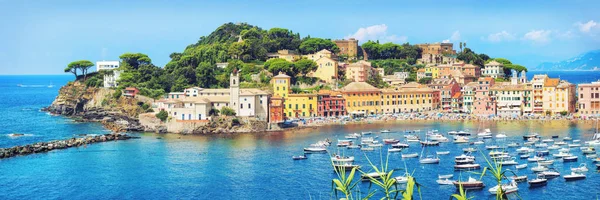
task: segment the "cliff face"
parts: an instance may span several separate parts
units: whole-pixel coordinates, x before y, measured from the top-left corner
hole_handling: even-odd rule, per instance
[[[115,99],[113,96],[114,90],[103,88],[88,87],[78,82],[73,82],[61,87],[58,95],[51,105],[43,110],[56,114],[62,115],[74,118],[78,121],[100,122],[108,128],[114,131],[143,131],[143,127],[139,123],[137,116],[144,111],[138,105],[138,99],[122,97]]]

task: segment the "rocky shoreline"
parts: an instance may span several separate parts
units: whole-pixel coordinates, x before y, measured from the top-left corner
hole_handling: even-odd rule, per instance
[[[40,142],[32,144],[25,145],[12,147],[8,148],[0,148],[0,159],[8,158],[12,157],[32,154],[39,153],[43,153],[51,151],[57,149],[64,149],[74,147],[85,146],[89,144],[112,141],[121,140],[126,140],[134,138],[126,134],[116,133],[107,134],[94,136],[88,136],[77,138],[72,138],[64,140],[60,140],[48,142]]]

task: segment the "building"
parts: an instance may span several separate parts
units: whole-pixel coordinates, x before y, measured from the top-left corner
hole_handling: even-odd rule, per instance
[[[284,113],[284,106],[285,106],[284,102],[284,98],[279,96],[274,96],[270,98],[269,103],[269,122],[272,123],[277,123],[282,122],[286,120]]]
[[[354,116],[363,116],[375,114],[379,114],[378,109],[380,106],[381,97],[380,99],[381,90],[364,82],[352,82],[346,86],[341,89],[342,96],[346,101],[347,106],[346,107],[347,113]]]
[[[472,113],[476,115],[483,116],[488,116],[496,114],[496,107],[494,97],[490,93],[490,89],[495,83],[495,79],[488,77],[482,77],[478,79],[478,84],[475,93],[474,105]]]
[[[532,88],[531,84],[525,84],[527,83],[520,84],[518,83],[516,84],[504,82],[505,83],[498,83],[490,88],[490,92],[494,97],[496,108],[496,115],[503,117],[514,117],[521,116],[527,111],[526,107],[531,107]]]
[[[371,67],[371,63],[366,61],[358,61],[358,62],[347,65],[345,69],[345,74],[346,78],[355,82],[364,82],[368,80],[373,74],[373,68]]]
[[[96,70],[97,72],[104,71],[112,71],[106,73],[103,78],[103,86],[106,88],[111,88],[118,87],[118,82],[117,82],[120,77],[120,74],[123,72],[120,70],[114,70],[119,68],[120,66],[120,62],[118,61],[97,61],[96,64]]]
[[[346,102],[341,93],[327,90],[321,90],[318,94],[318,115],[324,117],[336,117],[343,116],[347,115],[346,110]]]
[[[133,87],[126,87],[124,91],[123,96],[128,97],[134,98],[139,92],[139,90],[137,88]]]
[[[463,108],[462,112],[467,113],[472,113],[474,107],[473,104],[475,97],[475,92],[478,87],[478,83],[476,82],[471,82],[469,83],[464,85],[461,90],[462,95],[463,99],[462,101],[463,103]]]
[[[600,81],[594,81],[596,82],[578,84],[578,114],[585,116],[597,116],[600,112]]]
[[[291,92],[290,81],[291,77],[281,72],[280,74],[272,78],[273,89],[274,91],[274,96],[284,97],[284,118],[295,118],[314,117],[318,115],[317,108],[317,94],[292,94]]]
[[[157,101],[157,107],[161,110],[167,111],[174,119],[182,121],[191,120],[205,120],[209,119],[209,112],[213,109],[220,110],[226,107],[233,109],[237,116],[246,117],[255,117],[260,120],[267,120],[269,116],[269,93],[265,91],[257,89],[239,89],[239,75],[236,69],[230,76],[230,88],[226,89],[208,89],[197,87],[186,88],[183,92],[171,92],[163,99]]]
[[[422,49],[422,54],[442,55],[445,54],[456,54],[456,52],[453,48],[453,43],[426,43],[424,44],[417,44],[418,47]]]
[[[341,40],[334,40],[333,42],[337,45],[340,50],[339,54],[342,55],[347,55],[348,57],[348,59],[356,59],[358,55],[358,40],[357,40],[353,38],[349,38],[348,40],[343,39]]]
[[[228,62],[223,62],[219,63],[216,63],[217,68],[222,68],[222,69],[226,68],[229,64]]]
[[[425,69],[425,76],[427,77],[431,77],[433,79],[439,78],[439,68],[437,66],[433,65],[429,66],[428,65]]]
[[[424,85],[419,84],[415,82],[411,82],[404,85],[391,89],[383,89],[382,91],[380,107],[381,109],[381,113],[391,114],[400,113],[405,113],[427,111],[436,110],[440,108],[440,93],[438,90],[434,90]]]
[[[504,68],[503,64],[498,62],[494,60],[492,60],[492,61],[486,64],[481,75],[494,78],[500,78],[504,77]]]
[[[425,78],[427,77],[426,74],[426,69],[424,68],[420,68],[422,69],[417,70],[417,81],[422,80],[420,79]]]
[[[555,114],[565,112],[571,113],[575,112],[576,94],[575,85],[563,80],[556,78],[550,78],[546,75],[534,75],[531,83],[533,87],[533,112],[539,114]]]
[[[427,54],[423,53],[421,58],[417,61],[421,64],[452,64],[456,62],[457,60],[455,56],[454,55],[450,56],[446,56],[441,54]]]
[[[327,83],[333,83],[337,80],[338,70],[338,62],[329,57],[321,57],[316,60],[317,68],[311,75],[312,77],[316,77],[326,82]]]
[[[451,110],[452,95],[457,92],[460,92],[460,87],[456,80],[452,79],[445,79],[442,78],[438,79],[433,79],[431,83],[427,85],[429,88],[440,91],[441,103],[441,107],[443,111],[450,112]]]
[[[334,54],[330,51],[326,49],[323,49],[313,54],[302,55],[302,57],[315,61],[316,61],[321,58],[325,57],[330,58],[334,58]]]
[[[456,112],[461,112],[463,111],[462,106],[463,108],[463,97],[461,91],[457,92],[452,95],[451,106],[452,112],[458,113]]]
[[[290,62],[300,59],[301,56],[295,51],[291,50],[284,49],[282,50],[278,50],[277,52],[273,53],[267,53],[267,57],[268,59],[277,58],[281,58],[286,60]]]

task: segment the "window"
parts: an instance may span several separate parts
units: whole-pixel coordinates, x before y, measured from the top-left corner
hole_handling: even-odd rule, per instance
[[[240,108],[244,109],[243,108],[243,104],[240,104]]]

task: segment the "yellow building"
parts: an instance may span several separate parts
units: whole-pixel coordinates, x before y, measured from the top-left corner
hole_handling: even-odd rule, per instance
[[[317,64],[317,69],[312,73],[312,77],[316,77],[326,82],[327,83],[332,83],[337,79],[338,69],[338,65],[337,61],[327,57],[321,57],[315,61]]]
[[[430,78],[435,79],[439,77],[440,73],[439,68],[436,66],[430,66],[425,68],[425,73],[426,77],[432,77]]]
[[[440,108],[440,91],[432,89],[424,85],[419,84],[415,82],[411,82],[394,89],[386,89],[382,90],[380,113],[387,113],[385,114],[398,113],[415,112],[436,110]]]
[[[341,89],[342,95],[346,101],[347,106],[346,107],[348,113],[352,115],[360,115],[381,114],[380,109],[379,111],[380,106],[381,96],[381,90],[367,83],[363,82],[353,82]]]
[[[267,57],[268,59],[277,58],[281,58],[286,60],[290,62],[294,62],[296,60],[300,59],[300,56],[296,51],[284,49],[283,50],[279,50],[275,53],[267,53]]]
[[[281,73],[273,78],[272,80],[274,95],[272,96],[280,96],[284,98],[284,113],[285,117],[290,118],[313,117],[317,116],[317,94],[291,94],[290,79],[291,77],[283,73]]]

